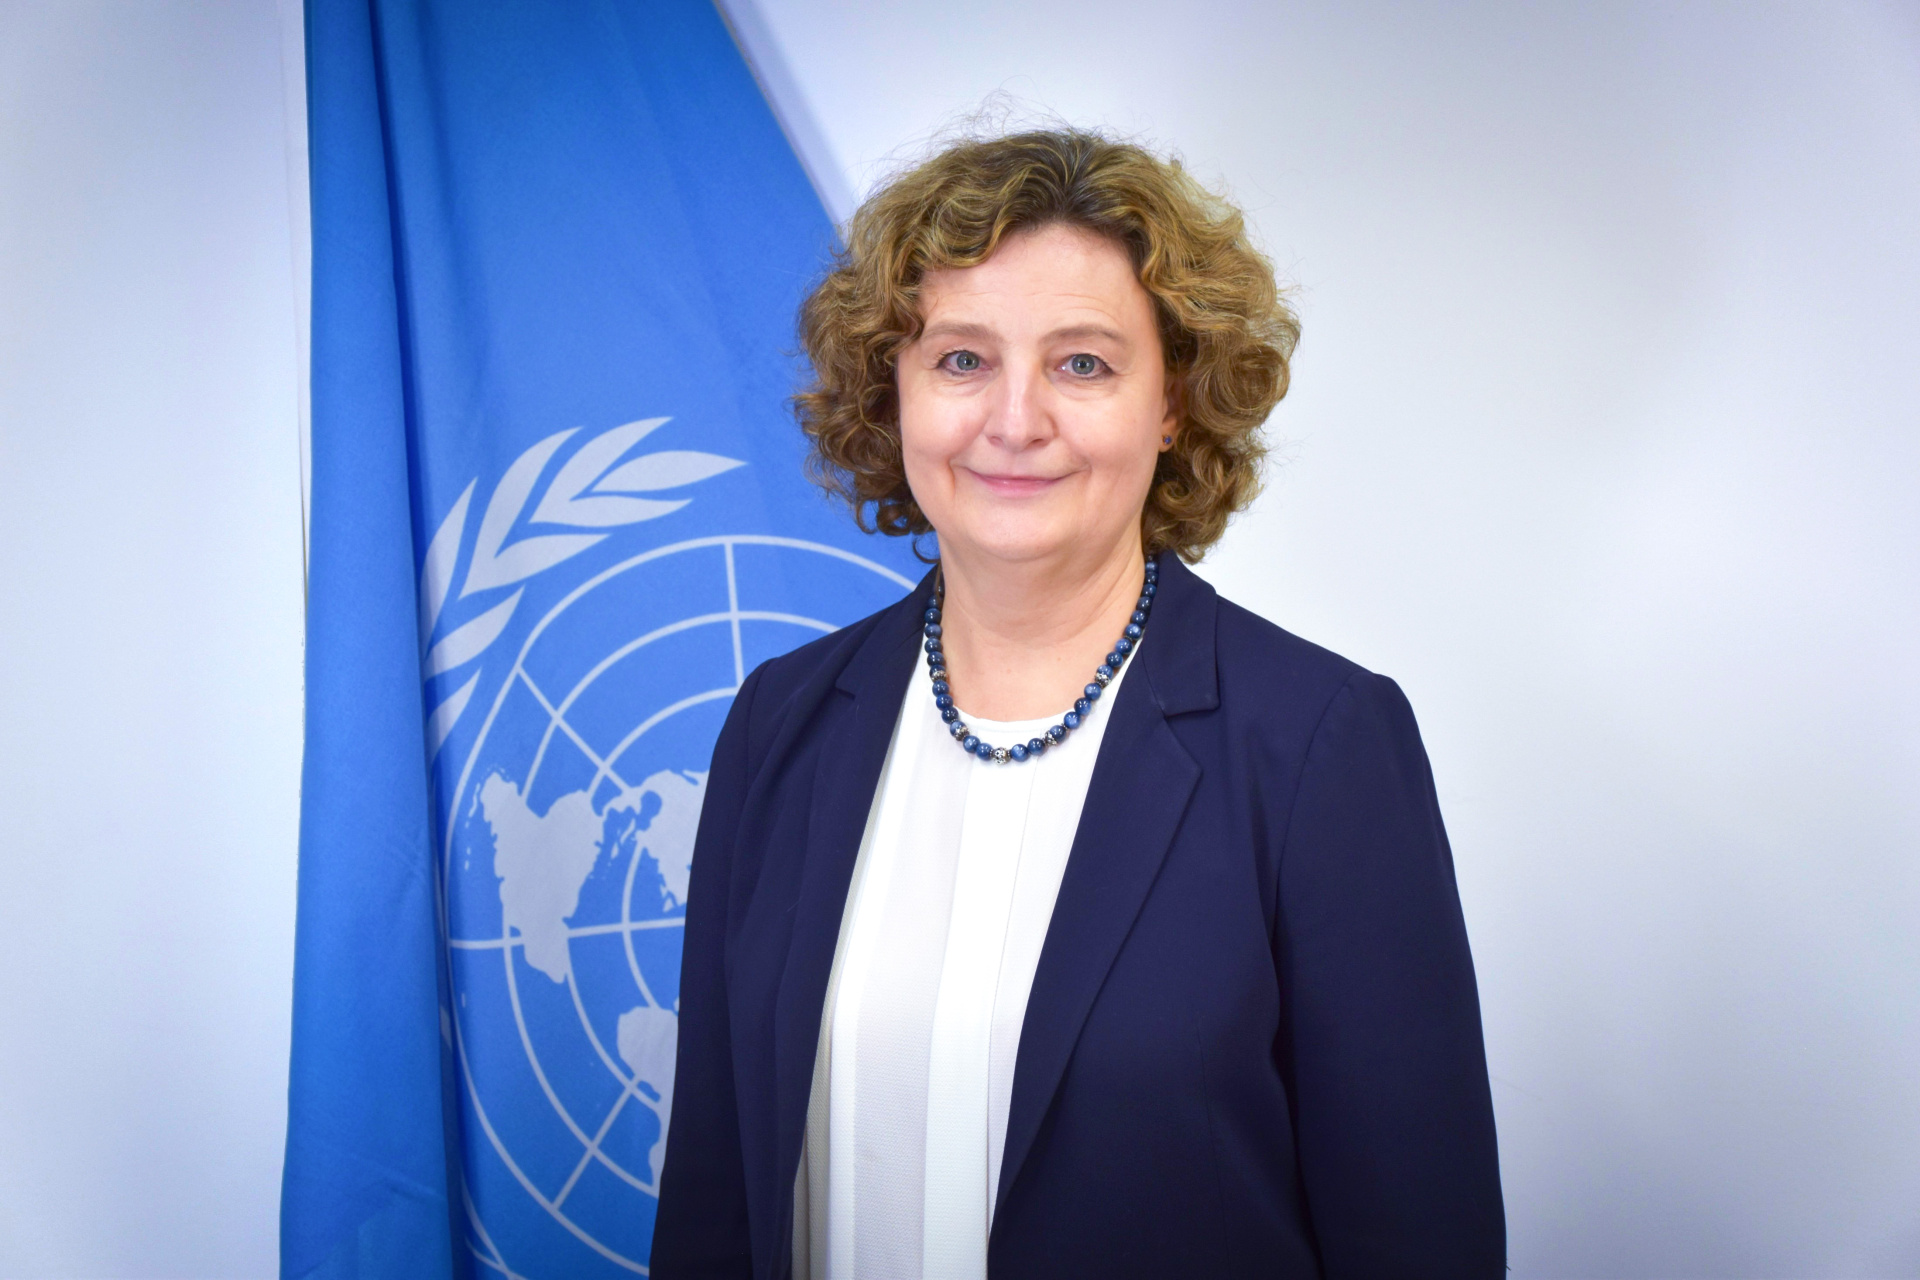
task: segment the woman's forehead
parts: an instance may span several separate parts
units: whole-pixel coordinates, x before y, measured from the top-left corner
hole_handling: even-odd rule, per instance
[[[1153,325],[1152,301],[1139,283],[1125,249],[1109,238],[1076,227],[1057,224],[1009,235],[986,261],[973,266],[932,270],[922,279],[918,300],[926,332],[950,332],[958,336],[1004,331],[1009,325],[1037,333],[1073,331],[1089,336],[1124,338],[1136,327]]]

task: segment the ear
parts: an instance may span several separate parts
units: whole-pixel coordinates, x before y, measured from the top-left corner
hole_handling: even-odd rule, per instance
[[[1160,453],[1169,450],[1179,435],[1184,406],[1183,384],[1179,379],[1169,377],[1164,399],[1165,414],[1160,425],[1161,431]]]

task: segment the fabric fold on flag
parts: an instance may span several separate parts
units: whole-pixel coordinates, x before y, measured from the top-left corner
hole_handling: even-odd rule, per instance
[[[306,732],[288,1139],[282,1208],[282,1274],[292,1280],[481,1274],[574,1280],[645,1274],[672,1107],[680,956],[693,839],[713,743],[734,694],[756,664],[894,602],[921,572],[904,542],[866,536],[808,483],[788,400],[800,379],[794,313],[834,250],[833,227],[720,14],[705,0],[494,5],[432,0],[307,0],[307,47],[313,240],[312,473]]]

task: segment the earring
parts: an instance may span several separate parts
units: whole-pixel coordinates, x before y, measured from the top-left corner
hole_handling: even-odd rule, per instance
[[[1163,435],[1162,441],[1164,446],[1169,446],[1173,443],[1171,435]]]

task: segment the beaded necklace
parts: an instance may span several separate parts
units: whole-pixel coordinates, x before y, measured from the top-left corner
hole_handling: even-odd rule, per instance
[[[936,705],[951,734],[962,749],[986,762],[1015,763],[1037,758],[1050,747],[1057,746],[1090,715],[1093,706],[1142,638],[1157,588],[1157,563],[1148,557],[1140,597],[1124,631],[1071,708],[1058,722],[1027,743],[998,748],[979,739],[962,720],[954,701],[942,649],[941,616],[945,581],[937,579],[933,599],[924,614],[925,652]]]

